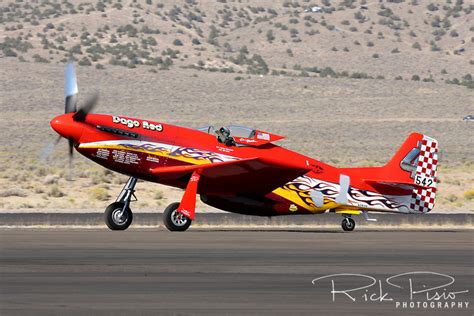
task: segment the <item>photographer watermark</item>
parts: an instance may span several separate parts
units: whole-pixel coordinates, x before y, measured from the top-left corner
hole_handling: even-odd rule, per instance
[[[369,275],[349,273],[332,274],[319,277],[312,280],[312,284],[319,287],[327,286],[329,283],[330,295],[333,302],[337,300],[349,300],[353,302],[389,302],[393,304],[396,309],[468,309],[469,305],[469,290],[458,288],[455,284],[455,278],[449,275],[435,272],[425,271],[413,271],[390,276],[382,280]]]

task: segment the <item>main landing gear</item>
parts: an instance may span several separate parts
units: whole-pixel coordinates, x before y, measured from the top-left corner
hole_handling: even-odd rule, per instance
[[[190,177],[181,201],[180,203],[173,203],[168,206],[165,210],[163,214],[163,222],[166,228],[171,231],[184,231],[188,229],[194,219],[195,213],[196,201],[196,197],[198,184],[200,177],[200,170],[195,170]]]
[[[163,217],[163,222],[166,228],[170,231],[185,231],[191,226],[192,220],[183,214],[177,211],[180,203],[176,202],[171,204],[164,210]]]
[[[346,231],[353,231],[355,227],[355,221],[349,216],[345,216],[343,220],[342,221],[341,225],[343,230]]]
[[[196,199],[197,183],[199,179],[199,175],[197,173],[193,173],[186,190],[181,203],[176,202],[169,205],[165,210],[163,214],[163,222],[166,228],[171,231],[184,231],[189,228],[194,218],[194,214]],[[134,194],[137,181],[136,177],[130,177],[120,193],[116,201],[107,207],[104,215],[105,223],[110,230],[125,230],[131,225],[133,218],[133,214],[130,208],[130,203],[132,199],[137,200]],[[181,205],[180,211],[177,210]]]
[[[114,230],[124,230],[129,227],[133,220],[133,214],[130,208],[130,204],[132,197],[136,199],[134,194],[135,190],[135,186],[137,182],[137,178],[131,176],[123,188],[116,201],[108,206],[105,211],[105,217],[104,215],[105,223],[109,229]]]

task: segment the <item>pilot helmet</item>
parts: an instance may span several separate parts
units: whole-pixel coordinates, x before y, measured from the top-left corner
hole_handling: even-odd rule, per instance
[[[221,127],[219,130],[219,132],[223,135],[227,137],[230,136],[230,130],[226,127]]]

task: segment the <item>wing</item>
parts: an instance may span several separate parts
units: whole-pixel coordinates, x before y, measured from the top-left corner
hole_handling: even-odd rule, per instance
[[[261,157],[201,165],[176,166],[155,168],[151,172],[153,175],[159,177],[160,182],[165,182],[182,181],[183,185],[187,183],[192,173],[199,170],[201,177],[199,181],[198,193],[211,194],[248,194],[252,195],[259,194],[265,194],[286,183],[308,172],[311,169],[307,166],[296,165],[290,162],[283,162]]]

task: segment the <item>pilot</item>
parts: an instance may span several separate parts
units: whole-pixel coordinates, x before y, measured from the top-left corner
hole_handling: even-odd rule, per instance
[[[226,127],[222,127],[217,131],[216,132],[217,136],[217,140],[221,143],[223,143],[227,146],[235,146],[235,142],[233,138],[230,135],[230,130]]]

